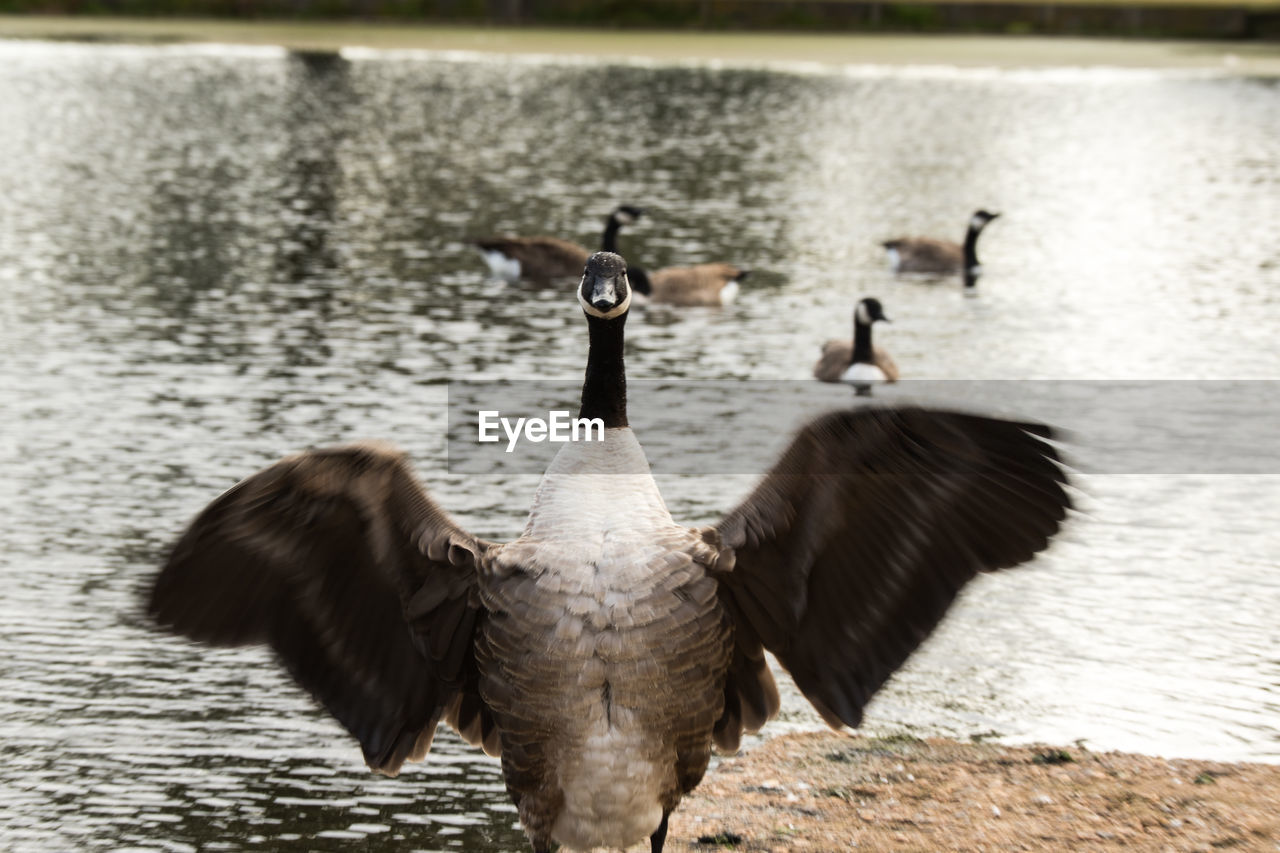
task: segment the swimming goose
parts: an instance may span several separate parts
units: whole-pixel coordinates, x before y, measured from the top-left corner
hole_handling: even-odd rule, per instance
[[[580,276],[587,260],[591,254],[590,250],[570,241],[548,236],[529,237],[493,237],[473,240],[472,244],[478,247],[494,275],[508,280],[527,279],[542,280]],[[644,209],[623,204],[612,211],[607,220],[602,236],[601,247],[603,251],[618,252],[617,237],[622,227],[633,223],[643,215]]]
[[[976,241],[987,224],[1001,214],[979,209],[970,217],[964,244],[939,239],[915,237],[899,238],[882,243],[887,252],[891,269],[895,272],[945,274],[964,272],[975,277],[982,271],[976,255]],[[966,275],[966,286],[972,286],[971,279]]]
[[[669,813],[702,780],[713,744],[730,751],[779,711],[779,695],[764,653],[772,652],[831,726],[858,726],[868,700],[938,623],[962,586],[979,572],[1021,564],[1048,545],[1069,508],[1064,473],[1045,427],[922,408],[867,408],[830,413],[807,424],[747,499],[715,525],[692,530],[672,520],[628,420],[622,343],[632,295],[621,257],[603,253],[591,257],[577,291],[590,338],[579,416],[602,421],[603,439],[565,444],[543,475],[522,536],[503,545],[468,534],[435,503],[396,448],[372,443],[308,451],[271,465],[220,496],[195,519],[173,548],[151,591],[149,611],[160,625],[211,645],[269,643],[292,675],[359,740],[370,768],[390,775],[427,754],[440,721],[501,760],[506,786],[534,851],[630,846],[649,838],[652,852],[662,853]]]
[[[640,302],[666,303],[681,306],[710,306],[728,304],[736,297],[740,283],[750,272],[728,263],[706,263],[697,265],[666,267],[650,272],[638,267],[628,267],[627,272]]]
[[[880,302],[874,298],[864,298],[857,303],[854,313],[854,338],[850,340],[828,340],[823,344],[820,358],[813,368],[814,377],[825,382],[851,382],[857,384],[876,382],[895,382],[899,376],[897,367],[884,348],[872,345],[872,324],[877,321],[891,322],[884,313]]]

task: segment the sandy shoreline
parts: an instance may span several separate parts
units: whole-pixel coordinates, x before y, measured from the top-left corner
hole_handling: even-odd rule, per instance
[[[332,50],[343,49],[459,51],[498,54],[534,54],[646,60],[661,62],[702,61],[736,65],[802,63],[820,66],[880,65],[889,66],[941,65],[968,68],[1118,67],[1201,70],[1243,75],[1280,76],[1280,44],[1260,42],[1157,41],[1032,37],[783,34],[527,29],[308,22],[237,21],[184,19],[30,16],[0,15],[0,38],[165,44],[194,42],[283,47],[300,50]]]
[[[864,738],[838,733],[807,733],[776,737],[748,753],[722,761],[672,816],[668,851],[837,851],[851,849],[925,851],[1088,850],[1210,851],[1225,850],[1280,851],[1280,766],[1152,757],[1123,753],[1096,753],[1074,747],[1021,747],[908,738]]]

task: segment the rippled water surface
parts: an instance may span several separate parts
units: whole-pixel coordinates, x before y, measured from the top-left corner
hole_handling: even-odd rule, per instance
[[[355,842],[412,849],[521,850],[524,844],[495,763],[443,736],[429,760],[392,781],[365,772],[357,747],[256,649],[208,650],[148,631],[137,594],[186,520],[233,481],[290,450],[364,436],[389,437],[408,450],[443,504],[476,534],[505,539],[519,532],[536,477],[448,475],[444,436],[448,379],[578,378],[586,349],[581,311],[568,293],[492,283],[464,239],[489,232],[552,233],[593,245],[604,213],[621,200],[648,206],[649,216],[623,235],[623,252],[644,265],[727,259],[756,270],[731,308],[639,311],[628,326],[629,372],[639,379],[806,379],[820,340],[848,333],[853,299],[877,294],[895,323],[876,329],[907,377],[937,379],[1280,379],[1280,89],[1274,81],[1133,71],[823,73],[362,55],[348,59],[212,49],[51,46],[0,43],[0,744],[0,846],[10,849],[347,849]],[[1101,473],[1080,477],[1082,513],[1052,550],[1029,567],[975,581],[947,622],[869,709],[870,730],[1015,737],[1197,757],[1280,761],[1280,482],[1277,477]],[[876,244],[905,231],[958,237],[976,206],[1005,212],[983,237],[981,295],[889,277]],[[660,476],[672,513],[692,523],[716,519],[750,484],[750,477]],[[757,398],[726,395],[718,415],[750,423]],[[785,724],[814,725],[802,701],[791,699]],[[632,412],[638,433],[656,416]]]

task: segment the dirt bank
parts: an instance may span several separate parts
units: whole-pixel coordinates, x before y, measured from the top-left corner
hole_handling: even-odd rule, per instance
[[[1119,753],[1095,753],[1077,748],[1021,747],[894,738],[868,739],[833,733],[780,736],[744,755],[723,761],[671,818],[669,851],[840,851],[850,849],[920,851],[1108,850],[1151,851],[1280,851],[1280,766],[1161,758]]]

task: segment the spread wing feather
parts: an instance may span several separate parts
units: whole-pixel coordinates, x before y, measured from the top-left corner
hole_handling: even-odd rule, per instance
[[[1015,566],[1044,548],[1063,520],[1070,505],[1064,472],[1047,427],[917,408],[871,408],[828,414],[807,425],[750,497],[716,526],[723,550],[716,569],[724,599],[734,617],[736,634],[750,652],[758,641],[772,651],[829,724],[857,726],[868,700],[936,626],[962,586],[979,572]]]
[[[386,446],[368,444],[311,451],[284,459],[242,481],[207,507],[179,539],[150,591],[149,611],[160,626],[212,645],[270,644],[293,677],[359,740],[371,768],[394,775],[405,760],[425,756],[439,719],[451,710],[449,723],[482,736],[493,725],[477,695],[473,635],[481,614],[475,590],[479,560],[492,545],[467,535],[430,499],[400,453]]]

